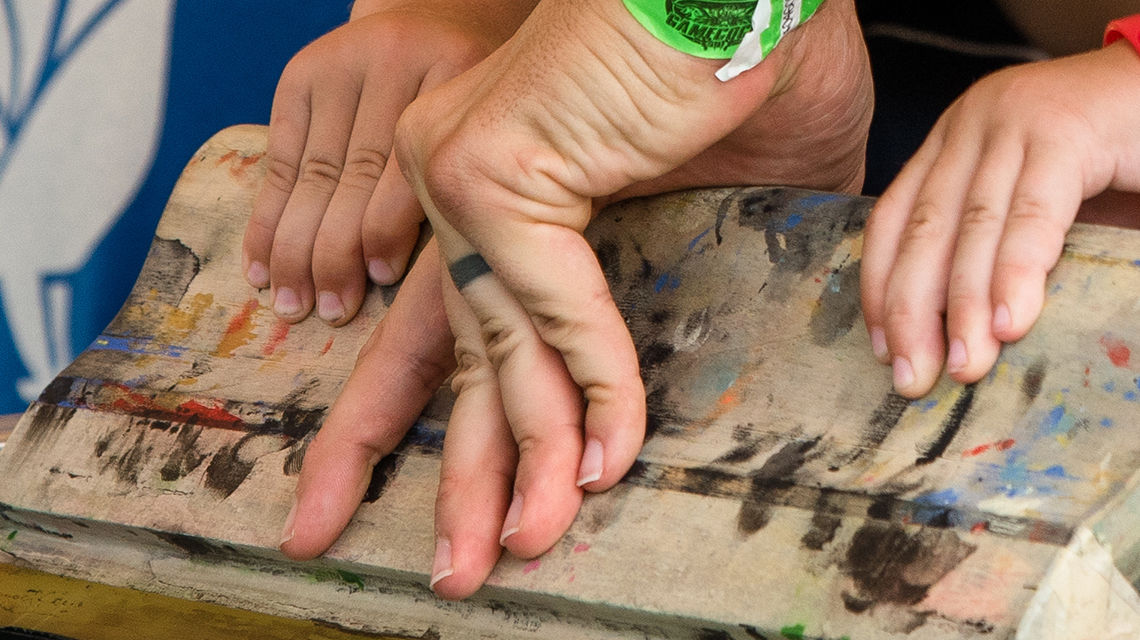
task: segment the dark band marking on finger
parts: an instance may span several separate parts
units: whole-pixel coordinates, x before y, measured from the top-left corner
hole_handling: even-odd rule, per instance
[[[453,262],[448,267],[449,273],[457,289],[461,290],[473,281],[486,274],[492,273],[492,269],[480,254],[476,253],[472,253]]]

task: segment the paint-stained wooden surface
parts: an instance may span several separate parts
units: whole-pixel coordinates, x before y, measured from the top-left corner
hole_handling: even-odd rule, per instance
[[[0,551],[22,565],[103,582],[372,632],[419,638],[812,638],[833,640],[1015,638],[1111,638],[1110,627],[1140,633],[1140,600],[1129,583],[1140,576],[1140,402],[1140,356],[1140,242],[1136,233],[1080,227],[1050,280],[1046,313],[1028,338],[1006,349],[991,375],[968,388],[944,380],[929,397],[911,402],[891,393],[890,371],[874,362],[859,313],[857,283],[867,199],[780,188],[699,191],[631,202],[605,211],[587,231],[639,348],[648,393],[650,437],[634,469],[616,489],[587,499],[573,528],[551,551],[533,562],[504,557],[483,590],[462,604],[437,601],[426,587],[433,547],[432,506],[450,393],[442,390],[398,451],[378,468],[367,499],[341,540],[318,562],[292,564],[275,549],[304,451],[393,289],[374,289],[359,320],[334,330],[314,318],[289,327],[267,309],[268,293],[248,289],[239,275],[240,235],[263,173],[264,130],[245,126],[222,132],[195,154],[170,200],[142,277],[116,321],[40,396],[0,454]]]

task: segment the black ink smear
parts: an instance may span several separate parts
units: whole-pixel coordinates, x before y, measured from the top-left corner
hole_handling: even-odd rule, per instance
[[[732,636],[728,632],[723,630],[709,629],[705,628],[698,631],[697,640],[732,640]]]
[[[303,441],[298,444],[295,443],[286,458],[283,464],[283,473],[287,476],[294,476],[299,474],[302,467],[305,454],[307,450],[308,441]]]
[[[877,450],[897,425],[903,414],[910,405],[911,401],[891,390],[881,401],[877,408],[873,412],[868,422],[860,431],[860,440],[857,447],[848,452],[840,454],[840,459],[833,462],[829,467],[829,471],[838,471],[842,468],[853,463],[868,451]]]
[[[131,329],[135,335],[156,335],[163,319],[162,314],[146,314],[140,319],[136,314],[129,320],[123,315],[134,308],[157,303],[175,307],[179,306],[191,283],[199,273],[201,262],[191,249],[178,240],[157,237],[153,240],[143,267],[130,295],[117,316],[112,321],[104,333],[120,335],[123,329]]]
[[[668,387],[662,386],[649,392],[646,399],[646,425],[645,442],[659,433],[674,433],[683,422],[675,404],[667,399]]]
[[[247,433],[238,442],[230,446],[224,447],[215,453],[205,472],[204,483],[206,487],[218,493],[223,498],[229,497],[245,480],[252,471],[259,457],[243,451],[244,447],[256,438],[265,437],[261,434]],[[289,444],[284,444],[279,450],[286,448]]]
[[[1027,371],[1021,383],[1021,390],[1026,404],[1032,404],[1040,394],[1045,376],[1048,362],[1046,358],[1042,357],[1031,365]]]
[[[402,464],[404,456],[397,451],[383,457],[373,468],[369,484],[362,500],[365,503],[374,503],[383,495],[390,480],[396,476]]]
[[[946,419],[942,423],[938,437],[927,447],[922,452],[914,464],[919,465],[928,464],[939,458],[946,450],[959,431],[972,405],[975,395],[975,383],[965,386]]]
[[[919,528],[911,532],[898,525],[869,521],[854,534],[841,569],[852,579],[853,589],[843,593],[844,606],[852,613],[861,613],[879,604],[888,603],[909,606],[917,604],[925,598],[930,587],[941,579],[976,550],[975,546],[962,541],[955,531],[926,528]]]
[[[175,445],[160,472],[161,479],[168,482],[175,481],[184,477],[195,470],[205,459],[208,455],[198,452],[196,445],[203,428],[189,424],[184,424],[179,427]],[[157,422],[153,424],[165,424],[169,426],[170,423]]]
[[[801,541],[802,546],[810,550],[819,551],[826,545],[832,541],[841,524],[841,517],[837,514],[843,512],[833,507],[829,495],[821,492],[807,532],[802,536]]]
[[[860,263],[856,261],[842,267],[829,277],[820,296],[818,305],[813,309],[809,325],[814,344],[822,346],[829,346],[850,332],[861,310],[860,305],[859,287]]]
[[[610,239],[606,239],[599,242],[595,250],[596,255],[604,275],[611,288],[618,286],[621,282],[621,248],[619,244]]]
[[[753,534],[766,526],[771,516],[771,504],[778,503],[778,496],[794,486],[793,476],[806,462],[808,453],[819,443],[819,437],[808,440],[797,440],[788,443],[766,460],[764,464],[750,475],[750,489],[748,497],[743,501],[738,518],[738,529],[745,534]]]

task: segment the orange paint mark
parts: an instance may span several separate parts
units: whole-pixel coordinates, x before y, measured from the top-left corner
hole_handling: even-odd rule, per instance
[[[262,350],[263,354],[267,356],[272,355],[288,335],[291,325],[283,320],[278,319],[274,325],[270,336]]]
[[[988,529],[988,522],[982,521],[974,524],[971,528],[971,533],[977,534],[984,532]]]
[[[1124,368],[1129,366],[1131,353],[1130,348],[1121,340],[1105,335],[1100,339],[1100,343],[1105,350],[1106,355],[1113,364],[1118,367]]]
[[[218,166],[223,164],[230,163],[231,165],[229,169],[232,176],[236,178],[244,177],[247,168],[259,162],[265,153],[254,154],[249,156],[240,155],[236,150],[232,150],[218,158],[216,162]]]
[[[330,336],[319,354],[323,356],[328,353],[333,345],[334,341],[334,337]]]
[[[228,162],[237,156],[238,154],[236,150],[232,150],[219,157],[219,159],[215,162],[219,166]]]
[[[999,451],[1005,451],[1013,447],[1017,442],[1013,439],[1006,439],[999,442],[995,445]]]
[[[236,316],[231,319],[224,334],[215,351],[214,355],[218,357],[232,357],[234,350],[249,343],[257,334],[253,332],[253,314],[260,307],[257,299],[250,299]]]

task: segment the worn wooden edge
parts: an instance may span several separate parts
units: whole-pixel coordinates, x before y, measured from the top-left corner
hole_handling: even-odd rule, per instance
[[[363,637],[384,640],[402,640],[395,637],[337,628],[327,623],[278,617],[201,601],[189,600],[50,574],[12,564],[0,564],[0,628],[12,627],[88,640],[118,640],[129,637],[144,640],[250,639],[273,638],[279,640],[358,640]]]
[[[0,447],[4,444],[13,432],[23,414],[9,414],[7,415],[0,415]]]

